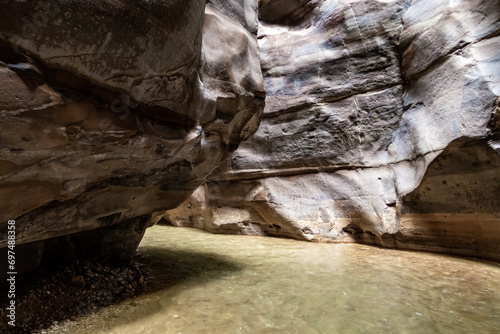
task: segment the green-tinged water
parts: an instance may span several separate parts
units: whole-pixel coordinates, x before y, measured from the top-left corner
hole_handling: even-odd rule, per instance
[[[500,333],[500,265],[433,254],[390,250],[354,244],[320,244],[273,238],[215,235],[192,229],[156,226],[149,229],[139,248],[139,255],[154,271],[151,290],[147,294],[58,328],[61,333],[220,333],[490,333]]]

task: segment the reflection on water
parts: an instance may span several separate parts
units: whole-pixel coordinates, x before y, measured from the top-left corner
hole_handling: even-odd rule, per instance
[[[198,230],[160,226],[156,226],[148,230],[138,252],[143,262],[147,262],[154,272],[151,292],[83,319],[65,330],[72,333],[266,333],[500,333],[500,268],[498,264],[485,263],[433,254],[396,251],[352,244],[319,244],[283,239],[241,236],[212,235]]]

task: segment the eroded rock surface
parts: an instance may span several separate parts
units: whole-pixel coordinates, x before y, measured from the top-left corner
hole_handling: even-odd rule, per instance
[[[206,177],[258,128],[263,108],[265,95],[257,41],[257,1],[208,1],[203,0],[130,2],[126,1],[55,1],[5,1],[0,2],[0,160],[0,247],[7,246],[6,225],[8,220],[16,220],[17,246],[52,240],[48,245],[63,245],[77,255],[83,251],[73,249],[91,239],[94,244],[111,245],[93,253],[93,257],[121,254],[128,259],[137,245],[146,227],[156,222],[158,213],[181,204],[203,181]],[[84,237],[72,235],[79,232],[86,233]],[[58,241],[50,238],[68,236]]]
[[[219,169],[195,195],[177,209],[167,212],[166,219],[175,225],[194,226],[218,233],[261,234],[327,242],[354,241],[379,244],[390,247],[440,251],[500,260],[500,220],[498,162],[499,151],[498,112],[500,89],[500,1],[434,1],[428,0],[400,1],[289,1],[260,1],[259,42],[267,94],[263,122],[255,136],[240,146],[224,168]]]

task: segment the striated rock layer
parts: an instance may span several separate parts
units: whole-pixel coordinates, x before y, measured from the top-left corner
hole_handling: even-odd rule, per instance
[[[260,0],[259,42],[267,96],[263,121],[255,136],[240,146],[225,166],[221,168],[180,207],[167,212],[165,218],[174,225],[193,226],[217,233],[258,234],[328,242],[362,242],[404,249],[428,250],[500,260],[500,16],[500,2],[483,0],[457,1],[413,0],[376,1],[322,0],[299,1]]]
[[[100,0],[91,2],[78,0],[29,2],[0,0],[0,204],[0,248],[7,245],[7,220],[15,220],[17,246],[20,253],[24,246],[34,265],[42,260],[43,254],[100,258],[129,259],[140,240],[145,228],[159,220],[158,214],[179,205],[245,140],[257,130],[263,110],[265,95],[256,35],[258,22],[256,0],[211,1],[199,0],[182,1],[178,0],[137,2]]]

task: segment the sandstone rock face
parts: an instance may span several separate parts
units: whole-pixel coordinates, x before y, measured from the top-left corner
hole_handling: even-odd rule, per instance
[[[500,1],[466,1],[404,0],[386,1],[290,1],[260,1],[259,41],[267,96],[263,121],[255,136],[240,146],[225,167],[218,169],[193,197],[176,209],[167,212],[166,219],[175,225],[194,226],[218,233],[258,234],[328,242],[362,242],[400,248],[438,251],[500,260],[499,96],[500,90]]]
[[[46,243],[46,247],[70,249],[76,254],[83,252],[76,249],[87,241],[115,246],[127,259],[136,247],[146,227],[156,222],[157,213],[175,207],[186,199],[222,161],[257,130],[263,110],[265,94],[257,42],[257,0],[232,1],[178,0],[137,2],[100,0],[91,2],[78,0],[50,1],[36,3],[21,1],[0,1],[0,8],[0,181],[0,248],[7,245],[6,228],[7,220],[16,220],[17,246],[68,235],[72,236]],[[104,248],[95,257],[114,252]],[[72,235],[79,232],[86,233],[84,237]]]

